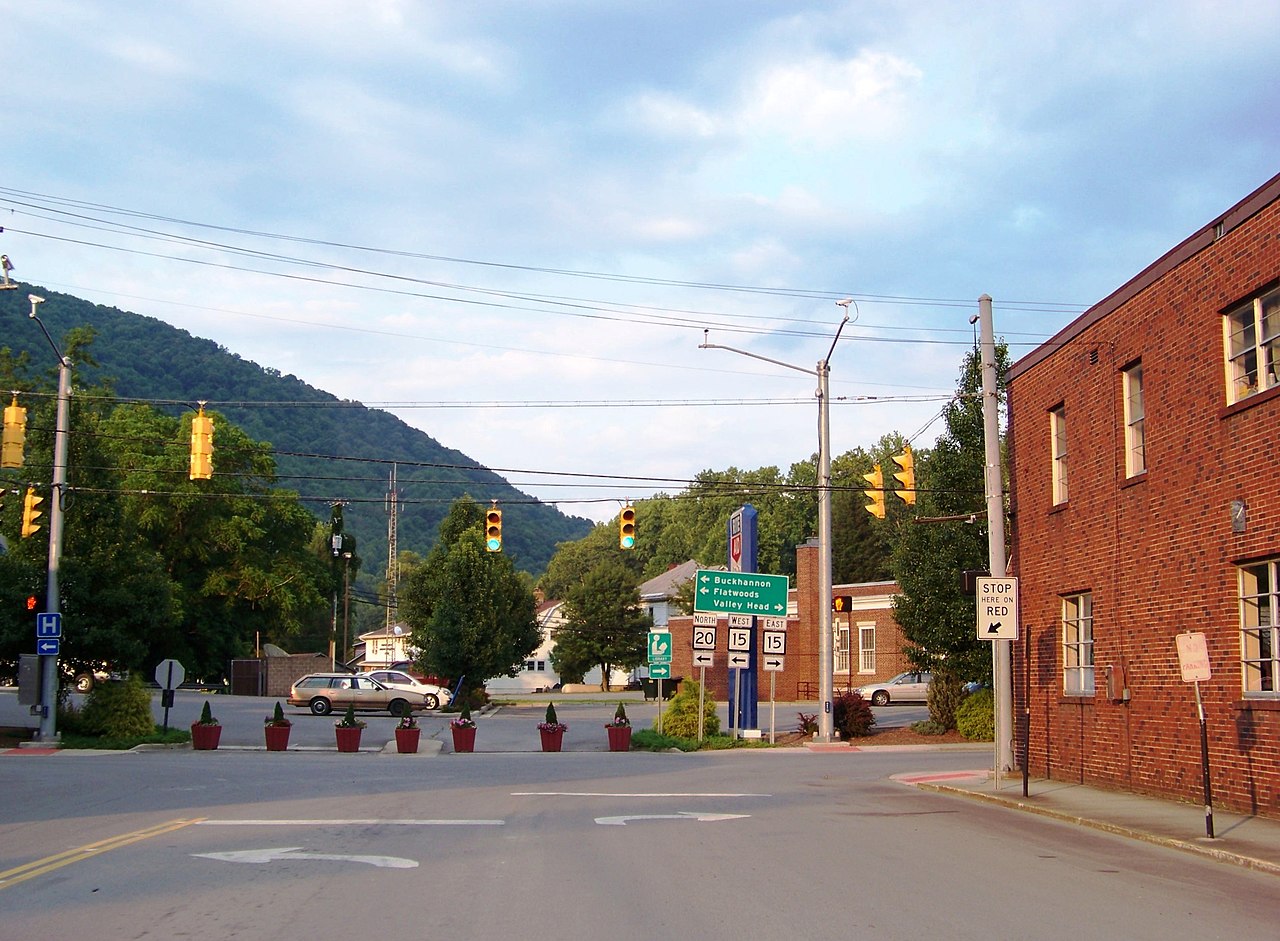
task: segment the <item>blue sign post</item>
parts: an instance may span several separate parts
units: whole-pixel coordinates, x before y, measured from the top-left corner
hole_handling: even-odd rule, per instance
[[[730,689],[729,714],[731,729],[758,729],[757,674],[757,648],[755,620],[753,615],[747,668],[729,669]],[[749,504],[745,504],[731,515],[727,525],[728,547],[728,567],[731,572],[757,572],[757,528],[758,512]]]

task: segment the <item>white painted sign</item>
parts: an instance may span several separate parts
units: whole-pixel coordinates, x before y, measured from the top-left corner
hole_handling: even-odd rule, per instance
[[[720,813],[691,812],[682,812],[675,814],[660,814],[613,816],[595,818],[596,823],[602,825],[625,826],[628,822],[635,821],[662,820],[676,820],[702,822],[716,822],[737,819],[745,819],[751,815]]]
[[[1207,649],[1206,634],[1199,632],[1188,632],[1176,636],[1176,643],[1183,683],[1189,683],[1211,679],[1211,668]]]
[[[420,865],[416,860],[390,856],[335,854],[313,853],[300,852],[301,847],[276,848],[197,854],[191,854],[198,858],[207,858],[225,862],[262,864],[279,861],[312,860],[367,864],[380,868],[395,868],[399,869],[416,868]]]
[[[744,669],[748,667],[750,663],[750,656],[748,653],[735,652],[728,654],[728,667],[735,669]]]
[[[750,648],[751,632],[749,628],[744,628],[730,627],[728,634],[728,650],[732,652],[748,652]]]
[[[761,626],[763,630],[774,630],[785,631],[787,628],[787,619],[782,617],[765,617],[761,619]]]
[[[701,667],[705,668],[714,666],[714,653],[707,651],[695,651],[692,656],[692,665],[695,667]]]
[[[692,649],[696,651],[713,650],[717,647],[717,633],[715,625],[708,627],[695,625],[692,632]]]
[[[786,633],[783,631],[771,631],[767,630],[762,632],[762,643],[761,652],[765,655],[775,655],[780,656],[785,654],[786,650]]]
[[[1016,640],[1018,636],[1018,579],[1014,577],[995,578],[981,577],[976,580],[977,626],[977,638],[984,640]]]
[[[706,626],[715,627],[718,619],[718,615],[705,613],[695,613],[693,616],[693,626]]]
[[[752,615],[732,614],[727,616],[729,627],[735,627],[751,628],[752,624]]]
[[[785,658],[781,656],[769,656],[762,659],[763,669],[767,672],[784,672]]]

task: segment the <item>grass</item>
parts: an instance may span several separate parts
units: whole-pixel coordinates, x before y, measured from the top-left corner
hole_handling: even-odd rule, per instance
[[[75,733],[64,731],[61,736],[61,747],[67,749],[118,750],[127,750],[139,745],[148,744],[176,745],[190,743],[190,734],[189,730],[172,728],[166,734],[158,726],[152,735],[116,739]]]

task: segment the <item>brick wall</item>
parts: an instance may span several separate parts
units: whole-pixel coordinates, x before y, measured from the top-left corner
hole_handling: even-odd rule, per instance
[[[1174,637],[1187,629],[1207,634],[1214,678],[1201,685],[1207,711],[1215,804],[1280,816],[1280,700],[1246,699],[1242,693],[1236,564],[1280,555],[1280,457],[1275,446],[1280,420],[1280,388],[1227,407],[1222,311],[1280,278],[1280,181],[1279,177],[1249,200],[1245,219],[1239,206],[1219,238],[1210,226],[1175,249],[1111,298],[1011,371],[1009,443],[1014,573],[1021,577],[1021,621],[1024,637],[1015,650],[1015,713],[1022,712],[1024,666],[1030,665],[1030,766],[1034,773],[1195,801],[1201,800],[1200,742],[1194,688],[1181,681]],[[1084,697],[1063,695],[1061,595],[1084,591],[1092,593],[1096,694]],[[1143,368],[1147,466],[1145,473],[1126,480],[1121,370],[1140,359]],[[1048,411],[1060,405],[1066,410],[1070,500],[1051,506]],[[1247,532],[1233,534],[1229,506],[1237,498],[1248,504]],[[1118,674],[1130,698],[1115,702],[1107,696],[1107,670]]]

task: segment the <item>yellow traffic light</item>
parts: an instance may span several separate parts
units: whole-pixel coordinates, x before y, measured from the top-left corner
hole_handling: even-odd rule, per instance
[[[876,464],[872,473],[864,474],[863,477],[871,484],[873,489],[864,490],[865,495],[873,501],[865,507],[869,513],[880,519],[884,519],[886,514],[884,488],[881,464]]]
[[[41,527],[34,521],[44,513],[36,508],[45,499],[37,494],[33,488],[28,487],[25,495],[21,528],[21,535],[23,539],[35,534]]]
[[[214,427],[212,418],[206,416],[201,405],[199,413],[192,419],[189,480],[205,479],[211,479],[213,472],[212,456]]]
[[[627,550],[634,549],[636,542],[636,512],[634,506],[628,505],[622,509],[619,519],[619,538],[620,548]]]
[[[916,501],[916,493],[914,459],[911,447],[906,445],[902,454],[893,456],[893,460],[901,469],[893,475],[902,485],[902,489],[894,491],[907,505],[914,505]]]
[[[0,468],[21,468],[24,461],[24,452],[26,417],[27,410],[19,405],[15,394],[10,406],[4,408],[2,444],[0,442]]]
[[[485,526],[485,542],[486,550],[490,552],[500,552],[502,548],[502,511],[494,507],[486,511]]]

